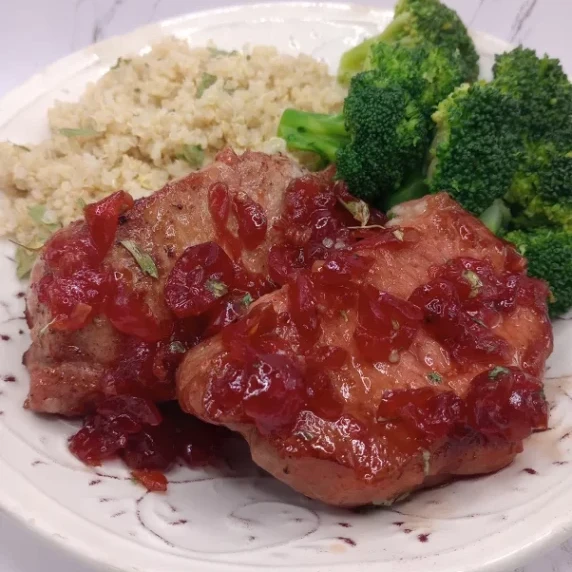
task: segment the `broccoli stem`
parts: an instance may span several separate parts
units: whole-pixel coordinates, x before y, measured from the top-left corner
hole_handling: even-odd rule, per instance
[[[497,234],[506,228],[507,225],[511,218],[511,212],[502,199],[497,199],[481,214],[480,219],[491,232]]]
[[[331,162],[335,161],[338,149],[350,140],[346,130],[343,114],[331,115],[308,112],[291,109],[287,109],[282,115],[278,129],[278,136],[286,140],[288,149],[314,152]]]
[[[423,178],[419,175],[411,179],[397,192],[389,196],[384,206],[385,210],[389,210],[395,206],[404,202],[421,198],[428,193],[429,189]]]
[[[341,57],[338,72],[338,81],[343,85],[347,85],[353,76],[367,68],[366,63],[368,62],[371,48],[374,44],[381,42],[389,43],[393,41],[394,37],[399,35],[412,17],[407,11],[394,18],[380,34],[374,37],[368,38],[353,48],[345,52]]]

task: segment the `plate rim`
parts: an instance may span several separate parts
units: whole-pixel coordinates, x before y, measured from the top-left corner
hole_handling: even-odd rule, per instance
[[[20,94],[24,91],[37,92],[50,90],[45,83],[47,78],[54,76],[61,82],[74,73],[78,63],[82,63],[82,69],[86,68],[86,58],[92,57],[92,64],[104,63],[104,58],[97,52],[113,51],[113,46],[119,41],[131,40],[138,44],[138,37],[148,44],[165,37],[173,27],[210,17],[229,14],[239,11],[255,12],[259,10],[282,8],[287,9],[322,8],[342,13],[354,10],[379,16],[391,14],[393,10],[354,2],[343,2],[296,0],[279,0],[244,4],[238,3],[228,6],[207,9],[185,13],[141,26],[123,34],[117,34],[79,49],[49,64],[0,97],[0,127],[8,122],[31,101],[22,101]],[[85,542],[80,542],[72,535],[63,536],[48,517],[30,508],[30,503],[22,503],[6,491],[7,487],[0,487],[0,509],[19,522],[33,534],[39,534],[52,545],[83,561],[96,569],[120,572],[144,572],[124,562],[119,567],[107,551],[95,550]],[[519,548],[518,552],[508,554],[500,559],[478,568],[466,567],[465,572],[499,572],[509,566],[518,567],[534,557],[559,545],[572,535],[572,513],[569,518],[562,517],[559,522],[553,522],[552,531]],[[510,49],[510,43],[490,34],[471,29],[470,33],[479,39],[497,47],[494,51]],[[43,494],[30,482],[25,483],[34,489],[34,494],[49,504],[60,505],[53,499]],[[207,566],[212,570],[227,570],[235,566],[211,561]],[[317,564],[313,568],[294,565],[283,569],[322,572],[321,566]],[[0,465],[14,474],[16,480],[26,479],[0,458]],[[358,565],[365,570],[374,570],[379,564],[375,562],[365,562]],[[80,515],[73,515],[82,521]],[[340,569],[341,563],[334,567]]]

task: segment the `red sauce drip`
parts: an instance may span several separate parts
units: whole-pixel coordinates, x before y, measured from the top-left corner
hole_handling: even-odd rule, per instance
[[[226,295],[233,286],[234,280],[234,265],[223,249],[217,244],[213,242],[207,242],[187,248],[175,264],[166,281],[164,291],[166,304],[178,318],[183,318],[202,314],[210,309],[218,299]]]
[[[56,330],[65,330],[70,331],[80,329],[86,325],[100,309],[106,298],[107,276],[90,268],[79,268],[72,277],[58,276],[51,274],[46,274],[39,283],[37,287],[39,300],[50,308],[52,319],[51,327]]]
[[[358,325],[354,334],[357,345],[363,355],[370,360],[395,362],[399,360],[398,352],[408,349],[411,344],[416,333],[421,326],[423,315],[420,309],[412,303],[378,290],[371,285],[367,284],[362,287],[359,294],[358,311]]]
[[[304,395],[305,391],[302,373],[293,360],[284,355],[276,354],[258,355],[256,360],[246,365],[244,374],[245,386],[243,397],[243,408],[246,415],[253,420],[258,428],[263,434],[291,427],[304,404]]]
[[[480,374],[473,379],[465,400],[459,398],[454,392],[433,387],[386,391],[382,397],[377,413],[378,422],[398,423],[405,427],[409,435],[414,437],[426,445],[448,436],[464,435],[463,431],[456,431],[456,429],[468,428],[488,438],[516,443],[528,437],[533,431],[546,429],[548,418],[548,408],[542,389],[542,383],[537,379],[516,368],[497,367]]]
[[[275,227],[282,232],[283,241],[271,248],[269,256],[269,272],[271,280],[281,285],[285,284],[302,270],[310,268],[314,262],[331,259],[339,251],[370,235],[373,231],[353,231],[348,229],[360,224],[343,205],[358,201],[347,192],[346,186],[342,183],[333,181],[331,172],[318,175],[307,175],[294,180],[286,190],[284,213],[282,218]],[[370,209],[369,224],[381,225],[387,221],[386,217],[374,209]]]
[[[135,480],[139,481],[149,492],[166,492],[168,483],[167,479],[163,473],[159,471],[145,470],[134,470],[131,474]]]
[[[39,300],[49,308],[52,315],[51,327],[57,330],[76,330],[87,325],[96,314],[100,312],[110,293],[110,283],[105,270],[100,267],[114,241],[120,215],[132,207],[134,203],[132,197],[123,190],[85,208],[86,226],[76,222],[67,229],[56,234],[48,243],[42,253],[51,273],[47,273],[37,286]]]
[[[542,383],[536,378],[515,368],[499,368],[481,374],[474,379],[466,399],[468,424],[472,427],[476,428],[487,437],[517,442],[529,436],[533,430],[546,430],[548,422],[548,408],[544,394]]]
[[[210,214],[214,225],[218,240],[230,253],[234,260],[240,259],[242,249],[240,240],[229,230],[227,226],[231,208],[231,199],[227,185],[221,182],[217,182],[210,186],[208,193],[208,205]]]
[[[145,292],[133,290],[134,280],[129,270],[125,269],[120,272],[114,272],[109,290],[110,295],[104,307],[104,312],[114,327],[120,332],[149,342],[153,342],[168,338],[173,330],[173,320],[169,317],[159,318],[154,314],[145,300]]]
[[[306,274],[299,274],[290,285],[289,292],[290,309],[292,318],[298,330],[303,347],[308,349],[315,345],[321,334],[316,297],[315,296],[315,286],[311,278]]]
[[[410,298],[411,302],[422,308],[425,319],[425,327],[451,354],[453,359],[461,363],[486,362],[509,363],[511,356],[510,347],[507,342],[493,333],[490,328],[497,322],[499,313],[509,311],[514,305],[515,286],[521,278],[514,275],[505,275],[499,278],[487,262],[460,258],[434,271],[435,278],[428,283],[416,289]]]
[[[257,203],[251,199],[248,195],[241,193],[233,198],[233,206],[238,224],[238,235],[244,246],[247,250],[253,250],[265,240],[267,229],[267,218],[264,209]]]
[[[453,427],[462,417],[464,413],[464,403],[453,391],[443,391],[430,387],[416,389],[401,389],[386,391],[383,395],[377,411],[377,418],[379,422],[391,421],[403,423],[411,434],[422,440],[427,440],[429,443],[447,436],[451,431]]]
[[[193,467],[214,463],[218,457],[227,434],[226,430],[205,424],[182,412],[176,403],[169,403],[158,407],[148,400],[132,396],[119,396],[106,399],[98,407],[95,413],[85,419],[83,427],[70,439],[69,446],[73,454],[88,465],[97,466],[107,459],[121,457],[128,467],[136,471],[167,471],[178,459]]]
[[[86,206],[84,210],[85,218],[91,239],[102,260],[111,247],[113,243],[118,226],[119,216],[129,210],[134,206],[134,201],[132,197],[124,191],[118,191],[98,202]]]

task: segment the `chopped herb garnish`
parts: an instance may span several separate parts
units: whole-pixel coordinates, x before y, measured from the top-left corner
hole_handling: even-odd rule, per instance
[[[216,298],[220,298],[228,293],[228,289],[227,285],[223,282],[211,279],[206,282],[206,287]]]
[[[501,366],[497,366],[490,370],[488,375],[489,379],[494,380],[496,380],[497,377],[502,374],[508,374],[509,372],[510,371],[506,368]]]
[[[143,189],[149,190],[153,190],[153,187],[148,176],[142,175],[141,174],[136,177],[137,181]]]
[[[303,430],[299,430],[301,431],[298,431],[293,434],[295,437],[299,437],[306,441],[311,441],[314,437],[314,436],[311,432]]]
[[[366,225],[364,226],[349,226],[346,228],[351,229],[385,229],[385,227],[381,225]]]
[[[43,222],[42,219],[45,213],[45,207],[42,205],[35,205],[27,207],[27,210],[29,215],[37,224],[41,224]]]
[[[214,84],[218,80],[217,76],[204,72],[201,77],[200,83],[197,88],[196,97],[198,99],[200,99],[206,90]]]
[[[42,336],[45,334],[56,321],[56,318],[53,318],[51,321],[41,328],[39,335]]]
[[[210,53],[212,57],[218,57],[232,55],[237,55],[238,51],[237,50],[229,51],[219,49],[211,46],[207,48]]]
[[[241,302],[244,307],[248,307],[253,301],[253,298],[250,293],[246,293],[242,299]]]
[[[24,279],[29,275],[37,258],[39,249],[31,249],[23,245],[18,245],[15,252],[16,274],[19,279]]]
[[[58,130],[60,134],[70,138],[77,137],[95,137],[101,135],[101,133],[93,129],[89,128],[62,128]]]
[[[204,149],[199,145],[184,145],[179,153],[176,154],[176,158],[182,160],[186,161],[191,167],[196,168],[201,167],[204,161],[205,155]]]
[[[61,228],[60,222],[54,222],[54,218],[49,216],[51,213],[46,213],[46,208],[42,205],[33,205],[28,208],[28,213],[31,218],[37,225],[36,242],[32,244],[26,245],[12,241],[17,247],[15,255],[16,269],[16,274],[19,279],[24,279],[30,274],[31,270],[44,243],[53,233]]]
[[[186,351],[185,346],[179,341],[173,341],[169,346],[169,351],[172,353],[185,353]]]
[[[370,212],[369,207],[364,201],[360,200],[356,200],[347,202],[340,199],[338,199],[341,204],[351,213],[354,219],[360,222],[361,227],[366,227],[370,217]]]
[[[472,321],[478,324],[483,327],[487,327],[485,323],[481,320],[477,318],[473,317],[471,317]]]
[[[431,459],[431,455],[430,451],[426,450],[423,450],[423,465],[424,475],[427,476],[430,474],[431,467],[430,463]]]
[[[427,376],[428,379],[431,384],[436,385],[437,385],[442,383],[442,377],[439,373],[435,372],[430,372]]]
[[[158,279],[158,270],[152,257],[147,253],[140,249],[140,247],[134,242],[130,240],[124,240],[119,243],[128,250],[135,260],[143,272],[153,278]]]
[[[466,270],[463,274],[463,276],[467,281],[471,287],[471,291],[468,298],[473,298],[478,295],[483,285],[482,281],[480,279],[476,273],[470,270]]]
[[[114,70],[115,70],[119,68],[119,67],[123,65],[128,64],[132,61],[131,59],[127,59],[119,57],[116,63],[109,69]]]
[[[77,206],[83,211],[87,205],[86,204],[85,200],[81,197],[79,197],[76,201]]]
[[[389,507],[396,503],[400,502],[404,500],[410,496],[411,492],[405,492],[391,499],[386,500],[374,501],[371,503],[375,506],[384,507]]]
[[[400,358],[398,350],[394,349],[390,351],[389,358],[389,362],[392,363],[398,363]]]

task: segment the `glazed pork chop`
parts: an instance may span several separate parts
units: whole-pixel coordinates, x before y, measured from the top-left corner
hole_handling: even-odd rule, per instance
[[[27,317],[32,335],[32,345],[24,359],[32,380],[26,407],[39,412],[76,415],[87,413],[103,396],[126,393],[158,401],[174,398],[173,372],[184,351],[198,341],[198,332],[204,330],[204,311],[210,308],[211,331],[216,331],[246,296],[249,301],[272,289],[267,277],[268,251],[277,238],[273,223],[281,215],[285,190],[291,181],[302,174],[301,168],[287,158],[251,152],[238,156],[231,150],[220,152],[214,163],[201,171],[169,184],[150,197],[133,202],[129,195],[119,192],[85,209],[86,221],[78,221],[54,235],[44,248],[33,270],[27,302]],[[232,280],[235,303],[211,308],[230,286]]]
[[[314,263],[311,269],[292,274],[285,287],[259,299],[240,320],[188,352],[177,372],[178,399],[184,410],[208,422],[223,425],[242,434],[248,442],[255,463],[306,496],[344,507],[392,502],[416,489],[444,482],[457,476],[490,473],[508,465],[522,449],[523,438],[547,426],[547,409],[540,380],[552,346],[552,332],[546,309],[547,285],[526,275],[525,261],[511,246],[496,237],[444,193],[401,205],[387,227],[359,230],[361,239],[328,255],[325,263]]]

